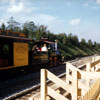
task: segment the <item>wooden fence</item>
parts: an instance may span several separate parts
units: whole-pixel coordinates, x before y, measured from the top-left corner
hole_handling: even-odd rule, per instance
[[[71,100],[100,100],[100,72],[94,72],[92,71],[91,73],[91,70],[87,71],[86,69],[86,71],[82,71],[74,66],[70,63],[67,62],[66,65],[66,80],[64,81],[62,80],[52,73],[45,69],[41,69],[41,100],[47,100],[46,98],[48,95],[53,98],[57,100],[70,100],[62,95],[63,94],[57,93],[57,91],[48,86],[47,87],[46,80],[48,79],[52,81],[54,83],[59,87],[63,88],[66,91],[71,94]],[[97,61],[87,64],[91,66],[88,67],[93,68],[91,67],[95,66],[100,63],[100,60],[97,60]],[[93,83],[91,83],[91,80],[97,80]],[[85,81],[85,83],[83,82],[81,81]],[[91,84],[93,85],[90,85]]]
[[[46,100],[46,96],[48,95],[52,97],[57,100],[70,100],[58,93],[54,90],[48,86],[46,84],[46,80],[47,78],[53,82],[58,86],[64,89],[65,90],[67,90],[70,94],[70,88],[68,84],[60,79],[56,76],[47,70],[45,69],[41,69],[41,100]]]
[[[100,94],[100,79],[96,80],[96,81],[91,87],[88,91],[89,92],[85,92],[87,93],[81,98],[78,100],[100,100],[99,96]]]

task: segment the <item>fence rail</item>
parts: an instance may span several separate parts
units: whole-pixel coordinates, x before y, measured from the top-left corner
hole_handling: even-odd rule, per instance
[[[99,67],[99,70],[100,68],[99,65],[100,66],[100,59],[97,60],[91,63],[87,63],[87,71],[92,71],[90,70],[94,71],[98,71],[96,70],[97,68],[96,67]],[[97,65],[98,65],[98,66],[97,66]]]
[[[67,83],[63,81],[53,74],[47,70],[45,69],[41,69],[41,100],[46,100],[46,96],[48,95],[52,97],[57,100],[70,100],[68,99],[62,95],[58,93],[54,90],[48,86],[46,84],[46,80],[47,78],[53,82],[58,86],[64,89],[64,90],[68,90],[66,91],[70,92],[70,88]]]

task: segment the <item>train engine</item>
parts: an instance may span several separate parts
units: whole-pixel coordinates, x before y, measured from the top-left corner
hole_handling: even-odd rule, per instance
[[[55,66],[61,63],[62,63],[62,59],[60,51],[57,50],[57,44],[54,42],[49,41],[45,40],[40,40],[42,41],[35,42],[33,45],[32,51],[31,54],[33,56],[29,56],[31,57],[30,60],[31,58],[30,63],[31,64],[35,66],[37,67],[35,68],[41,68],[46,67]]]

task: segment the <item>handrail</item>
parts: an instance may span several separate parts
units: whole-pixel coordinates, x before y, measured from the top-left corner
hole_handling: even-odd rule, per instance
[[[47,70],[45,69],[41,69],[41,100],[46,100],[46,96],[49,95],[55,99],[58,100],[70,100],[68,99],[62,95],[58,93],[52,89],[48,86],[46,84],[46,80],[47,78],[54,82],[55,83],[60,87],[61,87],[65,90],[69,92],[70,92],[70,88],[67,83],[58,78],[58,77]]]
[[[100,59],[90,64],[91,68],[96,65],[100,63]]]
[[[87,63],[86,68],[87,71],[92,71],[90,70],[95,71],[96,71],[97,66],[95,65],[98,65],[100,63],[100,59],[91,63]]]

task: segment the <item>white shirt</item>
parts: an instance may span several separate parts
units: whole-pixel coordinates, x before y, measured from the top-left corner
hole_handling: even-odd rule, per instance
[[[41,51],[48,51],[47,48],[48,47],[43,46],[45,47],[42,47]]]

